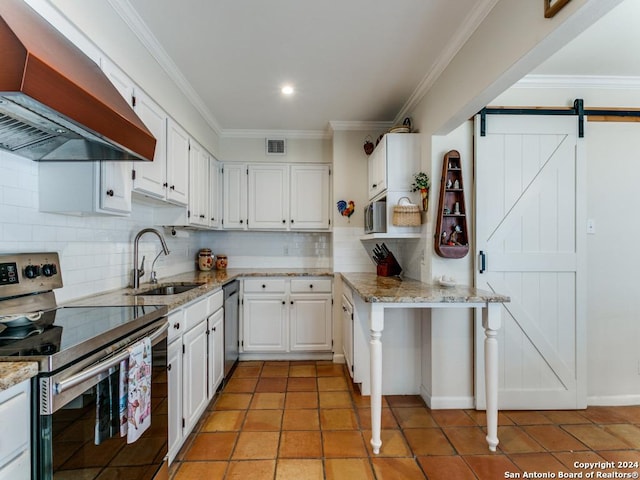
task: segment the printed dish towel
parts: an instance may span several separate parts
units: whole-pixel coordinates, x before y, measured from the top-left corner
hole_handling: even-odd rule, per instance
[[[128,412],[127,416],[128,420],[127,441],[129,444],[135,442],[151,424],[151,372],[152,362],[151,343],[150,338],[146,337],[129,348],[128,383]]]

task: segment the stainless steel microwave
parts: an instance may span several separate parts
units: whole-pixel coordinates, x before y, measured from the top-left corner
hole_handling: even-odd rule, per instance
[[[386,208],[386,201],[375,201],[366,205],[364,215],[364,228],[365,234],[376,233],[386,233],[386,227],[387,229],[386,220],[387,215]]]

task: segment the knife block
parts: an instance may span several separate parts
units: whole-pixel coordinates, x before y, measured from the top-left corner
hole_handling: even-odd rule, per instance
[[[395,258],[391,251],[384,259],[382,262],[377,265],[377,275],[380,276],[386,277],[399,275],[402,271],[402,269]]]

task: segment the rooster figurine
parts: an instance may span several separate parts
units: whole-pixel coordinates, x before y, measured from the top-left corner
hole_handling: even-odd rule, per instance
[[[348,218],[354,213],[355,209],[355,205],[354,201],[351,200],[347,202],[343,200],[341,200],[337,202],[337,207],[342,216],[346,216]]]

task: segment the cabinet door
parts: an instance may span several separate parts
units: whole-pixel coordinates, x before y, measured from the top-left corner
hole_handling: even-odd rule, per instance
[[[100,161],[100,183],[98,196],[101,209],[106,211],[124,213],[131,213],[131,191],[132,185],[129,162],[114,162]]]
[[[290,336],[290,351],[332,351],[332,328],[331,295],[320,294],[312,295],[291,295]]]
[[[182,342],[179,338],[168,345],[168,357],[167,362],[168,376],[167,380],[168,384],[168,435],[169,439],[168,448],[169,462],[172,462],[181,447],[183,439],[182,420],[182,359],[183,355],[182,350]]]
[[[314,229],[330,229],[329,217],[330,169],[329,165],[293,165],[291,170],[290,217],[290,228],[295,230]]]
[[[207,398],[207,322],[204,320],[183,335],[184,354],[183,355],[183,413],[185,424],[183,432],[185,436],[189,434],[195,425],[207,404]]]
[[[287,230],[289,199],[289,190],[288,169],[287,165],[250,165],[248,169],[248,229],[254,229]]]
[[[342,317],[343,339],[343,351],[346,365],[350,375],[353,377],[353,307],[347,298],[343,295],[342,302]]]
[[[220,165],[218,161],[211,157],[210,156],[209,175],[209,183],[208,187],[209,191],[209,226],[212,228],[219,228],[220,224],[222,195],[221,197],[222,184],[221,181]]]
[[[244,164],[225,164],[222,171],[223,183],[223,228],[228,229],[246,229],[247,209],[247,166]]]
[[[136,90],[135,94],[136,98],[134,110],[138,116],[156,139],[156,144],[153,162],[133,162],[133,191],[158,198],[164,199],[168,187],[166,178],[167,140],[167,114],[153,100],[140,90]]]
[[[208,398],[212,398],[223,379],[224,371],[224,334],[223,325],[224,309],[220,308],[208,318],[209,330],[208,346],[209,344],[208,355]]]
[[[167,138],[167,178],[168,188],[166,196],[167,200],[175,204],[188,205],[189,159],[189,137],[185,130],[180,127],[177,123],[168,117]]]
[[[286,303],[283,295],[245,295],[243,302],[243,339],[242,344],[245,352],[287,352],[287,312]]]
[[[209,156],[205,149],[195,142],[191,140],[189,167],[190,174],[189,191],[188,221],[190,225],[208,226],[209,222],[209,191],[208,187],[209,169]]]
[[[387,189],[387,170],[386,139],[384,136],[368,159],[368,185],[369,199],[373,199],[377,195]]]

